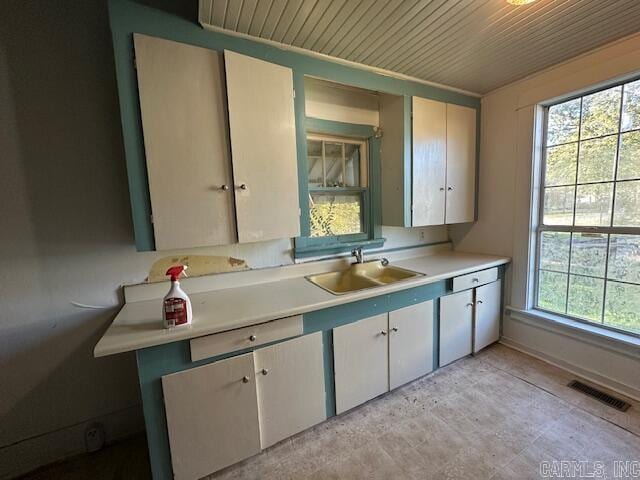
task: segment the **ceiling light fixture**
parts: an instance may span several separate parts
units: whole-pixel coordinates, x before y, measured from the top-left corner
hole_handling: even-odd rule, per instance
[[[532,3],[537,0],[506,0],[507,2],[508,3],[513,5],[518,6],[524,5]]]

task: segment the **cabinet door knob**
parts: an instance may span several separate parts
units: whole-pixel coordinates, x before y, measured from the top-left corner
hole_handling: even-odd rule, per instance
[[[264,368],[261,371],[262,375],[267,375],[269,372],[269,370]]]
[[[482,300],[478,300],[477,299],[476,304],[481,304],[484,302]]]
[[[382,336],[386,336],[387,334],[387,332],[383,330],[383,331],[380,332],[380,333]]]
[[[242,379],[242,383],[248,383],[250,379],[250,377],[246,376],[245,375]]]
[[[252,342],[256,341],[257,337],[255,335],[251,335],[249,338],[250,341]]]
[[[446,189],[449,191],[453,191],[454,189],[454,187],[452,186],[450,186]]]
[[[439,189],[440,191],[444,191],[446,189],[444,187],[440,187]]]
[[[222,186],[221,184],[220,190],[224,191],[228,191],[229,190],[229,186],[225,184],[223,184]]]
[[[399,328],[394,326],[393,328],[392,326],[392,331],[394,332],[398,332],[399,330]]]
[[[240,188],[242,190],[247,190],[248,187],[247,186],[245,183],[241,183],[243,184],[240,184],[238,188]]]
[[[474,306],[474,304],[472,301],[471,303],[467,303],[466,306],[466,307],[470,307]]]

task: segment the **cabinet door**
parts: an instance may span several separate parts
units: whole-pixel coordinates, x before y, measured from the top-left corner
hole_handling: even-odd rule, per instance
[[[236,239],[226,105],[224,71],[222,55],[216,51],[134,33],[138,84],[155,242],[157,250],[235,243]]]
[[[389,367],[390,389],[396,388],[432,371],[433,367],[433,301],[428,301],[393,311],[389,313]]]
[[[412,115],[413,119],[412,130],[412,162],[413,167],[412,182],[412,226],[441,225],[445,223],[446,152],[447,140],[447,104],[413,96]]]
[[[440,298],[440,334],[439,357],[439,365],[444,366],[471,353],[472,349],[473,298],[473,290],[467,290],[454,294],[445,296]]]
[[[260,452],[260,442],[253,355],[250,353],[162,377],[162,382],[174,479],[197,479]]]
[[[476,110],[471,108],[447,104],[446,125],[447,136],[446,143],[446,155],[447,159],[446,176],[447,191],[446,196],[446,224],[469,222],[475,221],[475,185],[476,163]]]
[[[389,390],[388,373],[388,315],[385,313],[333,329],[334,366],[336,401],[336,410],[339,414],[356,406]]]
[[[225,50],[225,58],[231,143],[238,236],[240,242],[251,242],[300,236],[299,215],[298,179],[292,73],[291,69]]]
[[[475,315],[474,348],[474,353],[499,340],[500,332],[501,308],[501,281],[499,280],[492,283],[476,288]]]
[[[256,371],[261,447],[266,448],[280,441],[312,426],[326,419],[326,401],[325,397],[322,334],[318,332],[257,350],[254,353]]]

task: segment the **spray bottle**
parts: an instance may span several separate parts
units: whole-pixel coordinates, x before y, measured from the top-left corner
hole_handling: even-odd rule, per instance
[[[190,325],[192,321],[192,309],[190,299],[181,288],[178,278],[187,267],[182,265],[173,266],[167,270],[166,275],[170,275],[171,279],[171,287],[168,293],[164,298],[163,307],[163,314],[164,328],[170,328],[182,325]]]

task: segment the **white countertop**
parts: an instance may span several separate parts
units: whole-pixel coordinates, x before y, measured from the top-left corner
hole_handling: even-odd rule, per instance
[[[508,263],[510,259],[506,257],[448,251],[440,253],[390,262],[393,265],[406,268],[426,275],[389,285],[368,289],[337,296],[330,293],[313,284],[302,276],[263,283],[190,294],[193,311],[192,325],[168,329],[163,329],[162,314],[162,299],[157,299],[126,303],[95,347],[94,352],[95,357],[105,356],[178,341],[261,323],[280,318],[309,312],[439,281],[467,273]]]

